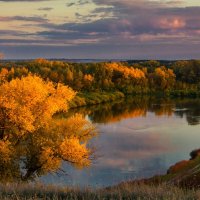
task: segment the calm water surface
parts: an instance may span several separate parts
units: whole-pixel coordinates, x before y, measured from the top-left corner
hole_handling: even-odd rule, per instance
[[[115,102],[72,110],[70,114],[77,113],[81,113],[92,122],[96,125],[100,135],[91,140],[90,145],[96,148],[96,159],[90,167],[82,170],[75,169],[63,162],[63,168],[67,174],[62,174],[58,175],[52,174],[42,177],[39,180],[45,183],[50,184],[88,186],[96,187],[112,185],[127,180],[153,176],[153,175],[166,173],[167,169],[172,165],[181,160],[189,159],[189,153],[195,149],[200,148],[200,99],[158,99],[147,97],[139,97],[135,98],[129,98]]]

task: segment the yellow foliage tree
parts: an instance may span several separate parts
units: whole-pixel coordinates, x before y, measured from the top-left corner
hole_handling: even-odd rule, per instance
[[[163,66],[163,67],[156,68],[154,74],[155,72],[155,86],[165,91],[170,89],[174,86],[176,78],[175,74],[174,74],[173,70],[169,69],[167,69],[167,68]]]
[[[0,72],[0,84],[1,84],[7,80],[9,73],[9,72],[6,68],[2,68]]]
[[[87,81],[91,82],[95,79],[94,78],[93,76],[89,74],[85,74],[84,76],[84,80]]]
[[[9,179],[20,177],[24,180],[28,180],[36,175],[41,175],[51,171],[59,170],[62,160],[69,162],[76,166],[87,166],[90,164],[91,154],[91,150],[87,148],[87,142],[95,133],[95,129],[92,124],[85,119],[82,115],[78,115],[68,118],[59,118],[54,115],[59,112],[67,111],[69,101],[77,94],[70,88],[61,84],[54,84],[49,81],[45,81],[39,77],[34,75],[29,75],[26,77],[18,78],[0,85],[0,154],[2,158],[0,161],[0,177],[6,173]],[[20,167],[22,161],[25,165],[26,173],[22,175]],[[12,169],[8,174],[8,170]]]
[[[20,134],[23,133],[37,131],[39,128],[49,124],[49,121],[56,112],[63,111],[67,111],[67,103],[75,96],[75,92],[70,88],[61,84],[54,85],[52,82],[44,81],[40,78],[36,76],[29,75],[29,76],[18,79],[18,78],[11,81],[5,83],[0,86],[0,107],[1,125],[1,129],[9,130],[9,127],[18,129]]]
[[[106,66],[108,69],[118,71],[122,73],[125,78],[133,78],[138,79],[145,78],[145,73],[141,70],[136,68],[124,66],[122,64],[118,63],[114,63],[116,62],[112,63],[107,63]]]

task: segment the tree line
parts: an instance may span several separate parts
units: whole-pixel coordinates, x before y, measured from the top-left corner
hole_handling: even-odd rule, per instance
[[[157,61],[141,61],[137,63],[123,62],[113,62],[91,63],[72,63],[60,61],[51,61],[41,58],[31,61],[5,62],[0,64],[0,79],[5,78],[9,80],[18,77],[26,76],[30,73],[39,75],[41,77],[45,80],[49,80],[58,83],[62,83],[79,92],[106,92],[119,91],[125,94],[134,94],[161,93],[175,95],[179,96],[190,95],[192,96],[199,95],[200,91],[200,60],[180,61],[172,62],[165,65]]]

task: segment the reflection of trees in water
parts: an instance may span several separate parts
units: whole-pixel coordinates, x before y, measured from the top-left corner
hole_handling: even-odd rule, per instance
[[[190,125],[200,124],[200,99],[179,99],[159,98],[147,96],[137,97],[130,97],[116,101],[116,102],[101,104],[93,106],[84,107],[77,109],[71,111],[71,113],[76,112],[82,113],[84,116],[88,115],[91,120],[96,123],[108,123],[115,122],[119,121],[123,119],[138,117],[145,117],[147,114],[147,112],[151,112],[158,116],[172,116],[173,114],[182,118],[185,116]]]
[[[199,117],[191,116],[187,116],[187,120],[190,125],[196,125],[200,124],[200,117],[198,116]]]
[[[173,112],[173,108],[175,107],[175,103],[170,99],[166,98],[152,98],[154,99],[149,99],[149,102],[148,111],[155,113],[156,116],[162,116],[164,115],[168,116],[172,116]]]
[[[120,119],[133,118],[131,117],[145,116],[146,114],[147,108],[146,99],[142,100],[139,98],[137,99],[129,98],[124,101],[122,101],[114,103],[111,106],[110,104],[104,105],[94,112],[92,112],[89,116],[92,120],[92,121],[100,123],[115,122],[122,120]]]
[[[200,99],[180,99],[176,101],[176,107],[180,110],[175,112],[175,115],[182,117],[180,118],[184,117],[185,114],[186,118],[186,119],[189,125],[196,125],[200,124]],[[181,110],[182,109],[182,112]]]
[[[97,123],[108,123],[120,121],[122,119],[130,118],[132,117],[145,116],[147,111],[147,105],[148,105],[146,101],[147,99],[145,98],[142,100],[143,97],[139,97],[137,98],[131,98],[121,99],[114,102],[106,103],[92,106],[84,107],[78,109],[74,109],[70,111],[73,112],[71,113],[76,112],[86,115],[84,116],[88,115],[92,122]]]

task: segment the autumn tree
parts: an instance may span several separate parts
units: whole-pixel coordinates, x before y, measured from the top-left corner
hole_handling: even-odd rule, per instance
[[[145,62],[142,64],[142,65],[147,68],[148,72],[150,73],[154,72],[155,69],[159,67],[160,67],[161,64],[159,64],[161,63],[155,60],[150,60]]]
[[[87,90],[87,89],[91,89],[89,88],[91,87],[93,82],[94,82],[94,77],[90,74],[85,74],[83,77],[84,88]]]
[[[73,73],[69,68],[66,72],[66,79],[67,83],[71,83],[72,84],[74,77]]]
[[[95,133],[94,127],[79,114],[65,120],[54,116],[59,112],[66,112],[68,109],[68,104],[75,95],[76,93],[70,88],[61,84],[55,84],[49,81],[45,81],[39,77],[34,75],[28,75],[28,76],[11,80],[10,82],[6,81],[0,85],[0,152],[1,156],[0,161],[0,166],[5,166],[1,169],[7,169],[4,164],[9,165],[16,164],[19,160],[18,170],[20,170],[20,162],[24,161],[26,172],[22,177],[26,180],[37,173],[42,174],[52,171],[56,171],[60,166],[62,160],[69,162],[76,166],[88,166],[90,163],[91,150],[86,147],[87,140],[91,138]]]
[[[200,83],[200,61],[198,60],[193,60],[189,61],[178,61],[173,64],[172,68],[174,71],[176,75],[177,79],[177,81],[183,82],[191,84],[195,84]]]
[[[7,80],[8,78],[9,73],[8,69],[4,68],[2,68],[0,72],[0,84],[1,84]]]
[[[146,86],[146,82],[147,83],[145,71],[141,70],[141,69],[125,66],[120,63],[112,62],[114,63],[107,63],[106,66],[107,69],[112,70],[112,75],[113,73],[112,80],[112,81],[114,84],[116,86],[125,93],[142,93]]]
[[[45,80],[50,80],[57,83],[62,83],[70,86],[74,90],[84,94],[87,92],[108,92],[119,91],[125,94],[144,94],[154,93],[162,91],[172,95],[199,95],[200,91],[200,60],[180,61],[160,61],[162,62],[154,61],[143,61],[113,62],[91,63],[75,63],[59,61],[51,61],[41,58],[32,61],[22,61],[12,62],[8,61],[0,62],[0,67],[1,85],[3,79],[9,81],[14,78],[20,78],[28,75],[29,71],[33,74],[41,76]]]
[[[5,83],[0,86],[0,104],[1,128],[5,134],[8,127],[14,127],[19,130],[19,134],[36,131],[41,127],[48,124],[49,121],[56,112],[62,111],[66,111],[67,107],[67,103],[75,96],[75,92],[68,87],[61,84],[54,85],[52,82],[44,81],[40,78],[36,76],[29,75],[20,79],[18,78],[11,81]]]
[[[16,142],[16,137],[0,140],[0,177],[1,181],[10,182],[21,181],[19,180],[27,181],[33,179],[37,176],[41,176],[46,174],[50,172],[58,172],[61,168],[61,163],[65,161],[73,165],[78,168],[89,166],[92,158],[91,156],[93,152],[91,148],[89,149],[86,145],[88,140],[94,135],[95,131],[94,127],[80,114],[77,114],[73,116],[68,118],[58,118],[52,121],[48,129],[41,129],[36,133],[30,134]],[[20,167],[23,163],[23,169]],[[15,141],[11,140],[15,139]]]
[[[172,89],[175,83],[176,77],[172,69],[167,69],[167,68],[163,66],[163,67],[156,68],[154,74],[154,86],[159,90],[166,91]]]

